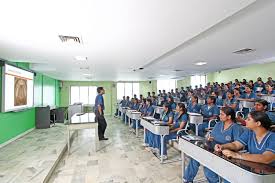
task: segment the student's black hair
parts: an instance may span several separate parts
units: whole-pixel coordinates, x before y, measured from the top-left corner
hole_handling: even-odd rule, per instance
[[[171,96],[167,97],[172,101],[169,103],[174,103],[174,98]]]
[[[152,104],[152,100],[150,99],[145,100],[150,103],[150,107]]]
[[[209,98],[214,102],[212,103],[216,104],[216,97],[214,96],[210,96],[207,98]]]
[[[265,110],[268,110],[268,104],[269,104],[266,100],[262,99],[256,99],[255,103],[256,102],[262,104],[264,106]]]
[[[250,113],[251,117],[255,120],[253,121],[257,121],[255,122],[259,121],[261,122],[261,126],[268,130],[269,130],[271,125],[271,121],[267,114],[265,112],[253,111],[251,112]]]
[[[97,93],[100,93],[103,89],[103,87],[97,87]]]
[[[246,87],[250,88],[252,91],[252,86],[247,84]]]
[[[197,103],[198,103],[198,96],[194,95],[191,97],[195,98]]]
[[[231,94],[234,95],[234,91],[232,90],[229,90],[226,92]]]
[[[177,104],[179,108],[183,110],[183,114],[187,113],[187,110],[184,103],[179,103]]]
[[[167,111],[168,115],[170,113],[172,109],[171,110],[171,105],[167,102],[166,102],[162,105],[167,108],[168,108],[168,113]]]
[[[231,116],[231,120],[235,123],[236,117],[234,109],[233,109],[230,107],[222,107],[221,110],[222,111],[228,116]]]

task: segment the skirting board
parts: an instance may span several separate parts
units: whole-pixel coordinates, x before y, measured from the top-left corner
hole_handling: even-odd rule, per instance
[[[7,145],[16,140],[24,136],[34,130],[36,128],[32,128],[14,137],[6,142],[5,142],[1,144],[0,143],[0,148],[2,148]]]

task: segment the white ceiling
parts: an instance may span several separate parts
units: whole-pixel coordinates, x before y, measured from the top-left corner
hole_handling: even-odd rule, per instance
[[[179,77],[199,73],[205,73],[249,64],[261,61],[275,61],[269,58],[275,57],[275,25],[272,21],[275,17],[275,0],[260,1],[250,0],[214,0],[210,1],[192,0],[108,0],[48,0],[43,2],[35,0],[22,1],[18,0],[6,0],[5,2],[1,1],[0,22],[1,27],[0,34],[0,58],[12,61],[32,62],[32,70],[37,71],[61,80],[141,80]],[[71,36],[80,36],[83,40],[83,45],[74,45],[62,43],[58,37],[59,34]],[[231,53],[242,48],[253,48],[257,51],[246,55],[236,55]],[[80,62],[74,60],[74,56],[88,56],[88,61]],[[198,67],[193,64],[197,61],[207,61],[208,65]],[[92,79],[88,79],[82,73],[92,74]],[[144,70],[134,72],[132,71],[144,66]],[[184,72],[172,72],[176,69],[180,69]]]

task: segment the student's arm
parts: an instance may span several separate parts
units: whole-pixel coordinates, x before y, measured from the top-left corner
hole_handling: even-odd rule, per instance
[[[169,132],[173,133],[171,132],[176,132],[184,128],[184,127],[186,123],[186,121],[182,121],[184,122],[181,122],[180,127],[175,129],[173,129]]]
[[[221,152],[226,149],[229,150],[235,151],[239,151],[239,150],[243,149],[244,145],[237,141],[234,141],[234,142],[221,145],[222,144],[216,144],[214,149],[216,150],[214,151]]]
[[[173,123],[173,117],[169,117],[168,124],[169,125]]]
[[[228,150],[223,150],[222,152],[226,157],[238,159],[254,162],[259,163],[269,164],[275,161],[275,153],[274,153],[270,151],[266,151],[262,154],[249,154],[239,153]]]
[[[99,99],[99,102],[97,107],[100,115],[104,114],[103,113],[101,105],[103,105],[103,101],[100,97]]]

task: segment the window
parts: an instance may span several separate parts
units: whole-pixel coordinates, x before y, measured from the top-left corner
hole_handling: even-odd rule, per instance
[[[157,80],[157,90],[165,90],[166,92],[170,92],[172,88],[175,92],[176,84],[176,80]]]
[[[194,75],[196,76],[191,76],[191,85],[193,89],[194,89],[197,84],[198,88],[200,85],[200,84],[204,87],[206,84],[206,76],[204,75]]]
[[[97,87],[95,86],[71,86],[70,97],[70,104],[78,103],[80,102],[84,104],[93,104],[95,103],[95,99],[97,94]]]
[[[139,92],[139,83],[117,83],[117,99],[120,100],[124,97],[122,96],[129,96],[131,99],[135,93],[138,97],[140,93]]]

